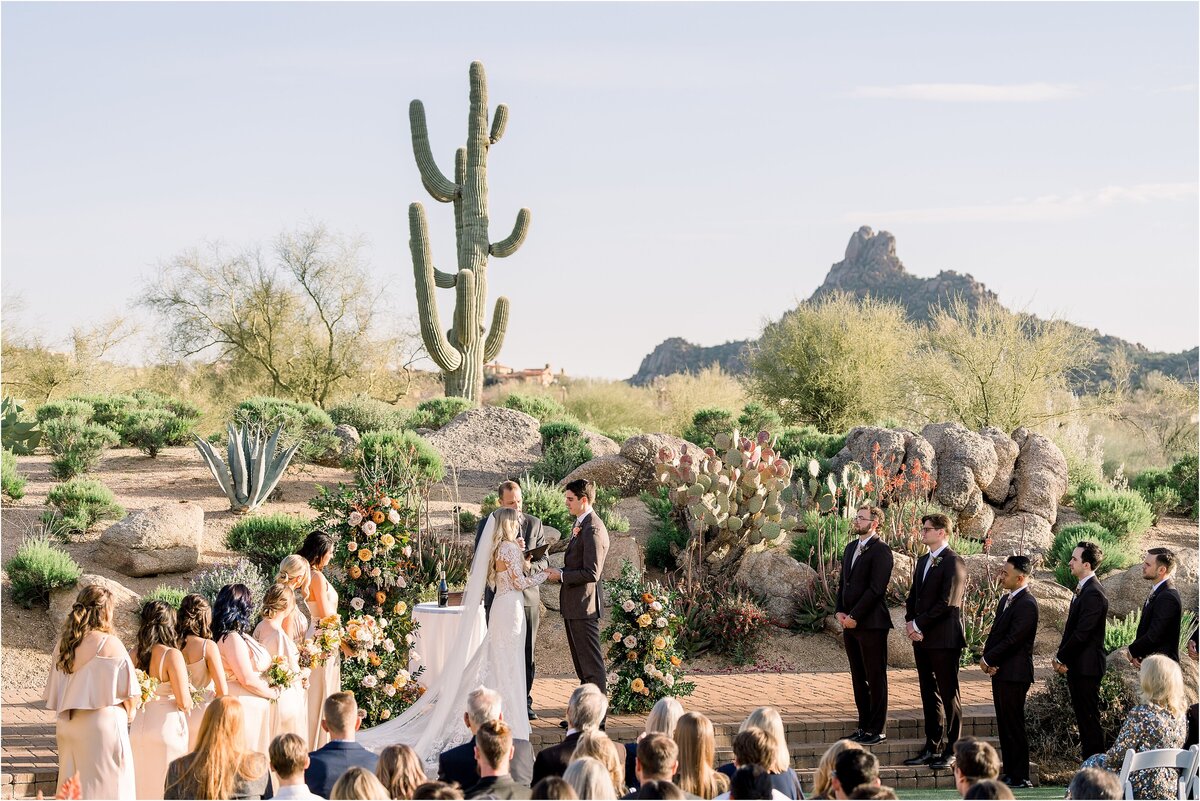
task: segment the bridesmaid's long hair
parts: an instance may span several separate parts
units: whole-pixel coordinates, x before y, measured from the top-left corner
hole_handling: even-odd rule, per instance
[[[185,596],[180,605],[176,620],[176,627],[181,644],[185,643],[186,637],[193,636],[203,639],[212,639],[212,610],[206,599],[201,595],[193,593]]]
[[[227,633],[245,633],[249,632],[252,609],[252,596],[250,590],[243,583],[223,586],[217,595],[213,611],[213,640],[219,642]]]
[[[312,566],[316,565],[327,554],[332,552],[335,544],[334,538],[326,532],[321,530],[317,530],[309,533],[303,543],[297,551],[298,555],[302,557]]]
[[[112,632],[114,601],[112,593],[103,586],[94,584],[86,587],[80,591],[63,625],[61,633],[56,665],[63,674],[73,673],[76,651],[86,635],[91,631]]]
[[[189,795],[194,792],[198,799],[226,799],[231,797],[238,778],[249,780],[259,777],[266,769],[265,759],[262,755],[243,749],[244,710],[237,697],[225,696],[214,699],[204,712],[191,762],[172,786],[182,784],[182,789]]]
[[[135,665],[148,673],[154,646],[160,644],[170,648],[179,648],[179,640],[176,627],[176,614],[170,605],[162,600],[151,600],[144,604],[141,611],[140,623],[134,655]]]
[[[501,541],[516,541],[520,528],[519,524],[520,518],[517,511],[506,507],[495,509],[492,515],[495,522],[492,546],[492,555],[488,563],[488,585],[494,589],[496,585],[496,572],[495,567],[496,555]]]

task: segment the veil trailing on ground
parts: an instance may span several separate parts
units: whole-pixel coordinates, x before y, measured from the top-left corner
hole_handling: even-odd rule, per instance
[[[426,691],[413,705],[397,718],[359,732],[356,737],[357,742],[376,752],[391,744],[406,744],[412,747],[425,765],[435,767],[440,752],[469,740],[472,736],[462,720],[468,694],[477,687],[486,669],[487,634],[478,646],[471,648],[476,619],[472,612],[482,603],[493,549],[495,521],[489,516],[473,558],[463,600],[464,610],[440,675],[433,679]]]

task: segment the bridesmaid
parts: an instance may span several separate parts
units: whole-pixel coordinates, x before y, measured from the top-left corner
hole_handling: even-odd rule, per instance
[[[338,612],[338,595],[322,572],[332,559],[335,539],[327,533],[319,530],[310,533],[298,551],[298,555],[304,558],[311,568],[311,578],[305,599],[310,612],[307,636],[314,636],[316,622]],[[313,667],[308,690],[308,740],[310,749],[317,750],[329,742],[329,734],[320,727],[323,702],[330,695],[341,691],[341,655],[335,652],[323,665]]]
[[[300,554],[292,554],[282,559],[275,582],[285,584],[302,598],[307,596],[311,579],[311,569],[309,563]],[[284,630],[299,646],[308,637],[308,620],[298,604],[293,604],[293,610],[284,624]]]
[[[203,692],[202,700],[192,708],[188,722],[189,742],[188,751],[194,750],[205,710],[214,699],[229,694],[222,659],[216,643],[212,641],[212,611],[206,599],[198,594],[188,594],[182,601],[178,611],[176,627],[186,665],[190,686]]]
[[[56,734],[59,762],[59,787],[78,772],[82,799],[129,799],[136,795],[135,773],[128,726],[136,717],[134,702],[140,693],[132,662],[125,648],[113,632],[114,599],[110,591],[100,585],[90,585],[80,591],[63,627],[54,664],[51,669],[44,696],[48,709],[57,713]]]
[[[276,583],[269,588],[263,601],[262,620],[254,630],[253,636],[272,657],[284,657],[289,671],[300,672],[298,646],[283,628],[292,617],[295,606],[294,591],[286,584]],[[297,681],[296,685],[280,691],[279,699],[272,710],[272,739],[280,734],[293,733],[303,738],[308,737],[307,714],[307,680]]]
[[[243,750],[268,754],[271,733],[273,701],[278,698],[278,691],[268,685],[261,675],[270,665],[271,657],[263,647],[248,635],[252,605],[252,595],[243,583],[224,586],[218,593],[213,611],[213,634],[221,656],[230,696],[240,699],[243,709]]]
[[[130,729],[130,740],[134,756],[137,799],[162,799],[167,768],[171,762],[187,753],[189,749],[188,714],[193,707],[184,657],[177,647],[175,612],[167,602],[154,600],[143,605],[134,658],[135,665],[160,683],[154,697],[145,703]]]

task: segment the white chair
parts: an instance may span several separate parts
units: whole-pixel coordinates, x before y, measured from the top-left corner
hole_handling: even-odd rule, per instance
[[[1200,749],[1193,745],[1189,750],[1173,749],[1161,749],[1139,752],[1130,749],[1126,751],[1120,773],[1120,781],[1125,799],[1134,799],[1130,778],[1132,773],[1141,770],[1159,768],[1176,768],[1180,770],[1177,799],[1181,801],[1196,797],[1197,772],[1200,767]]]

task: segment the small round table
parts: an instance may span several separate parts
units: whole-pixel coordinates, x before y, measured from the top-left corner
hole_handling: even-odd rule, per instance
[[[418,624],[412,651],[419,659],[410,658],[409,671],[414,672],[423,665],[424,671],[418,679],[419,683],[427,687],[439,676],[447,659],[464,612],[464,606],[438,607],[437,602],[426,602],[415,605],[412,613],[414,622]],[[486,632],[486,621],[484,605],[476,606],[475,621],[469,645],[469,650],[474,650],[482,641]]]

